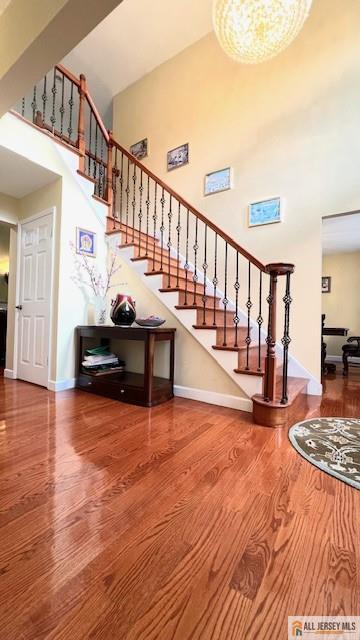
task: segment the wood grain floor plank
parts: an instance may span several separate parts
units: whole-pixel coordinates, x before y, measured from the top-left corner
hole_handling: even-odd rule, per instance
[[[57,395],[29,384],[0,379],[0,640],[197,640],[269,640],[286,638],[287,615],[359,614],[360,552],[358,525],[360,514],[360,492],[321,472],[298,455],[288,441],[286,429],[276,431],[251,424],[251,415],[177,398],[151,410],[118,403],[72,390]],[[343,381],[342,376],[327,377],[323,401],[305,400],[296,409],[312,415],[360,416],[360,372]]]

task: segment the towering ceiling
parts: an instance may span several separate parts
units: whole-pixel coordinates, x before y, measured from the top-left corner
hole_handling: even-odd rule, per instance
[[[212,29],[211,12],[212,0],[203,0],[195,2],[191,0],[125,0],[100,24],[64,59],[63,64],[77,74],[84,73],[88,79],[91,91],[102,114],[107,114],[113,96],[208,33]]]

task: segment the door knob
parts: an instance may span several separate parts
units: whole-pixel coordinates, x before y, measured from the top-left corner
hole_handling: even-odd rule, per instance
[[[15,308],[19,310],[22,310],[22,305],[20,304],[21,305],[16,305]]]

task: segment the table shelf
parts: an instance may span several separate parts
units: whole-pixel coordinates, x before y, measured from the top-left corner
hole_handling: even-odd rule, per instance
[[[173,398],[174,366],[174,343],[175,329],[158,328],[154,329],[112,327],[106,326],[76,327],[77,343],[77,373],[76,386],[82,390],[104,396],[124,402],[145,406],[153,406]],[[144,373],[137,373],[129,371],[121,372],[110,372],[104,375],[95,376],[81,371],[81,364],[83,357],[83,341],[86,337],[97,340],[104,344],[110,343],[110,339],[119,340],[136,340],[144,342]],[[153,375],[154,369],[154,355],[156,342],[168,341],[170,345],[170,373],[169,378],[164,378]]]

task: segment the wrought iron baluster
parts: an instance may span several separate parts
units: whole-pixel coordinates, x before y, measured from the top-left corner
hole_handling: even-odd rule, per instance
[[[74,85],[73,82],[70,82],[71,87],[70,90],[70,97],[68,102],[69,106],[69,123],[67,131],[68,131],[69,139],[71,141],[73,130],[72,124],[73,112],[74,101],[73,94]],[[90,175],[90,171],[89,169],[89,173]]]
[[[161,219],[160,232],[161,240],[160,245],[161,243],[160,250],[161,251],[160,258],[160,271],[163,271],[163,257],[164,245],[163,238],[165,229],[164,222],[164,210],[165,202],[164,187],[162,187],[162,193],[160,201],[161,207]]]
[[[217,271],[217,261],[218,239],[218,235],[219,234],[215,233],[214,257],[214,276],[212,281],[214,290],[213,291],[214,298],[213,299],[213,326],[216,326],[216,295],[218,282]]]
[[[64,85],[65,81],[64,74],[62,74],[61,78],[62,83],[61,92],[61,104],[59,109],[60,115],[60,135],[62,138],[63,134],[63,126],[65,109],[64,104]]]
[[[253,305],[251,301],[251,263],[249,260],[248,265],[248,297],[246,305],[247,309],[247,335],[245,340],[246,346],[246,365],[245,369],[249,371],[249,365],[250,345],[252,341],[251,338],[251,309]]]
[[[223,346],[226,347],[227,345],[227,308],[228,304],[227,291],[227,281],[228,273],[227,275],[228,253],[228,244],[229,243],[225,242],[225,246],[224,269],[224,296],[223,300],[224,312],[224,331]]]
[[[153,217],[152,215],[153,221],[153,265],[152,270],[155,271],[155,256],[156,238],[156,234],[157,212],[157,186],[158,188],[157,182],[155,182],[154,193],[154,202]]]
[[[281,404],[287,404],[288,400],[288,352],[289,346],[291,339],[289,335],[290,317],[290,307],[292,300],[290,293],[290,279],[291,273],[287,271],[286,276],[286,287],[285,294],[283,298],[283,301],[285,305],[284,334],[282,339],[283,351],[283,366],[282,391]]]
[[[121,162],[119,179],[120,197],[120,201],[119,205],[120,209],[119,212],[119,216],[120,224],[122,223],[123,217],[122,213],[123,203],[123,171],[124,155],[121,151]]]
[[[102,198],[108,201],[107,186],[107,180],[108,164],[107,160],[103,161],[103,165],[102,184]],[[104,137],[102,135],[102,138],[104,142],[106,155],[108,155],[109,150],[106,141]],[[109,153],[109,156],[112,160],[112,157]]]
[[[51,115],[50,120],[52,127],[52,132],[53,134],[55,130],[56,118],[55,112],[56,98],[57,91],[56,82],[56,68],[54,68],[53,81],[53,85],[51,90],[52,94],[52,111]]]
[[[98,125],[96,120],[94,117],[95,121],[95,142],[94,147],[95,145],[94,156],[93,173],[93,177],[95,181],[95,188],[97,189],[98,180],[97,179],[97,153],[98,133]]]
[[[170,199],[168,217],[169,223],[168,240],[167,244],[168,254],[168,288],[170,288],[171,284],[170,266],[171,262],[171,234],[172,212],[172,195],[170,195]]]
[[[147,184],[146,203],[145,201],[146,207],[146,243],[145,252],[146,258],[148,255],[148,250],[149,230],[149,219],[150,199],[150,177],[148,174],[147,180]]]
[[[194,291],[193,305],[196,305],[196,300],[197,284],[198,280],[197,265],[197,253],[199,248],[198,241],[198,219],[196,216],[195,221],[195,242],[193,246],[194,254],[194,273],[193,277]]]
[[[88,175],[91,176],[91,163],[92,143],[92,121],[93,119],[92,112],[90,109],[89,128],[89,146],[88,165]]]
[[[37,105],[37,89],[36,85],[34,85],[33,94],[33,99],[31,104],[33,115],[33,123],[37,122],[36,121]]]
[[[189,257],[189,209],[187,209],[186,228],[186,251],[184,268],[185,270],[185,293],[184,304],[186,307],[188,303],[187,300],[187,296],[188,290],[187,292],[188,285]]]
[[[178,206],[178,215],[176,231],[177,231],[177,252],[176,279],[176,286],[178,289],[179,285],[179,279],[180,257],[180,245],[181,223],[181,219],[180,221],[181,213],[181,205],[179,201]]]
[[[99,197],[103,198],[104,197],[103,188],[104,170],[103,159],[103,151],[104,137],[101,132],[100,153],[99,172],[98,189],[98,193]]]
[[[138,250],[138,254],[140,257],[141,236],[142,221],[143,215],[142,209],[143,189],[144,189],[143,184],[143,172],[144,171],[140,170],[140,175],[139,196],[139,211],[138,215],[139,223],[139,233]]]
[[[43,86],[42,99],[43,108],[42,111],[42,115],[43,123],[45,123],[46,119],[46,103],[48,99],[47,92],[47,75],[45,75],[44,78]]]
[[[259,314],[257,318],[258,330],[258,364],[257,368],[258,372],[261,372],[261,330],[263,322],[262,311],[262,272],[260,269],[259,274]]]
[[[136,165],[137,164],[133,163],[134,168],[133,173],[132,179],[133,181],[133,188],[132,209],[132,241],[134,244],[135,234],[135,221],[136,201],[136,183],[137,179],[136,170]]]
[[[126,216],[125,235],[125,239],[126,245],[128,242],[128,233],[129,213],[129,209],[130,187],[130,161],[128,157],[127,162],[127,182],[125,191],[126,193]]]
[[[206,293],[207,287],[207,271],[208,267],[207,260],[207,232],[208,228],[206,224],[205,223],[204,232],[204,261],[202,266],[203,270],[203,276],[204,280],[203,285],[203,325],[206,325],[206,305],[207,297]]]
[[[112,171],[112,180],[113,202],[112,212],[113,218],[113,229],[115,229],[116,225],[116,217],[117,195],[117,180],[119,173],[117,162],[117,154],[118,150],[116,146],[115,149],[115,154],[114,163]]]
[[[234,287],[235,289],[235,314],[234,318],[235,330],[235,337],[234,346],[238,348],[238,326],[240,321],[239,314],[239,292],[240,288],[239,275],[239,254],[240,253],[236,252],[236,279]]]

